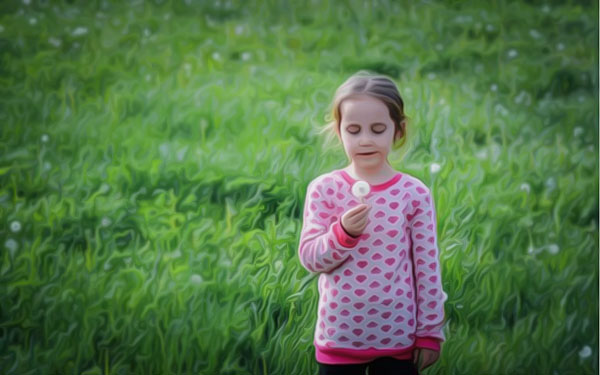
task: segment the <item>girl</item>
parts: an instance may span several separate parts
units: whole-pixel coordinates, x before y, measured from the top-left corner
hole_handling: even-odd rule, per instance
[[[316,178],[308,185],[304,209],[304,218],[299,245],[299,261],[310,272],[320,274],[318,281],[319,299],[314,341],[320,374],[363,374],[369,367],[369,374],[415,374],[438,360],[441,342],[446,339],[442,330],[444,322],[444,304],[448,295],[443,291],[438,256],[435,207],[431,191],[419,179],[393,169],[386,158],[393,146],[406,139],[406,123],[403,101],[392,79],[362,71],[351,77],[337,89],[332,107],[333,120],[328,127],[341,141],[350,163],[347,167],[324,174]]]

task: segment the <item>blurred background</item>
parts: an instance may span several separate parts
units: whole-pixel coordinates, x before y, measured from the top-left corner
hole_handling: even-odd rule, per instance
[[[447,321],[441,357],[425,374],[598,374],[598,3],[594,1],[232,1],[73,1],[9,0],[0,2],[0,369],[6,374],[315,374],[317,370],[312,343],[317,303],[317,279],[300,266],[297,251],[307,184],[318,175],[348,165],[342,146],[318,134],[337,86],[361,68],[387,75],[397,82],[410,118],[408,143],[390,157],[393,167],[421,179],[431,188],[436,204]]]

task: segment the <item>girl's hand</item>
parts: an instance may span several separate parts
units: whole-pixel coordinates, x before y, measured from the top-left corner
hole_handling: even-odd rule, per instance
[[[413,362],[417,365],[419,372],[433,364],[439,357],[439,352],[437,351],[425,348],[418,348],[413,351]]]
[[[357,237],[361,235],[365,228],[368,223],[368,215],[372,206],[365,204],[360,204],[344,213],[341,219],[341,224],[345,231],[353,237]]]

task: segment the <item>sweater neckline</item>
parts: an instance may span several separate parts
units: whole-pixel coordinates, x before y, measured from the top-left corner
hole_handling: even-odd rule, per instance
[[[381,191],[385,190],[396,183],[402,177],[402,173],[397,173],[394,177],[383,183],[375,185],[369,184],[371,191]],[[351,186],[359,180],[353,178],[344,170],[340,169],[339,172],[341,175]]]

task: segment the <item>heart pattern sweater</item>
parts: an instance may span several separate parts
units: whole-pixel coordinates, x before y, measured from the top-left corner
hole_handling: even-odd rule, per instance
[[[411,358],[413,350],[418,347],[440,350],[440,342],[446,340],[442,329],[444,322],[444,306],[447,296],[442,287],[437,241],[435,208],[431,192],[419,179],[400,172],[386,183],[370,186],[372,191],[363,199],[372,206],[365,231],[357,238],[346,233],[340,222],[343,213],[361,203],[350,191],[356,181],[342,169],[316,177],[307,188],[302,228],[298,250],[300,262],[310,273],[318,273],[319,300],[314,340],[317,362],[335,364],[365,363],[383,355],[405,360]]]

